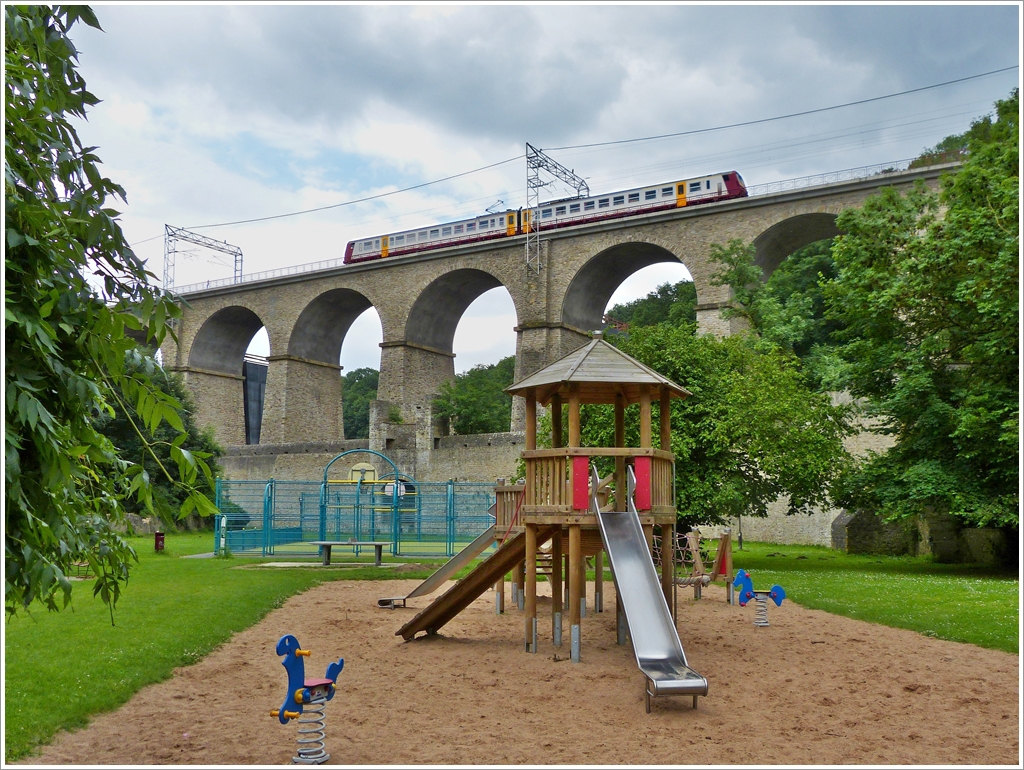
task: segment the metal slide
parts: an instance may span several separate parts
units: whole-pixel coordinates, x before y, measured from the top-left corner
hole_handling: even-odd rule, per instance
[[[448,561],[419,585],[411,592],[404,597],[384,598],[378,600],[378,607],[392,609],[399,606],[405,608],[407,599],[430,594],[468,563],[478,556],[495,541],[495,526],[492,525],[465,548]]]
[[[457,615],[482,594],[493,586],[495,582],[526,557],[526,537],[524,532],[520,532],[507,540],[501,547],[466,576],[419,613],[395,633],[408,641],[421,631],[432,634]],[[550,539],[557,527],[540,527],[537,536],[538,547]]]
[[[649,714],[651,696],[670,695],[692,695],[695,709],[698,696],[707,696],[708,681],[689,666],[659,580],[633,500],[635,478],[630,467],[628,473],[628,510],[624,512],[601,512],[596,495],[592,491],[591,509],[596,514],[613,573],[616,591],[625,614],[638,667],[647,678],[645,685],[645,706]],[[597,489],[600,479],[593,465],[591,469],[592,490]]]

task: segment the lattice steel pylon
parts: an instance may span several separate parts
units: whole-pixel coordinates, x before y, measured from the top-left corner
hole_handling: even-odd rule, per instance
[[[527,206],[522,215],[522,227],[526,236],[525,247],[526,265],[528,273],[539,274],[543,266],[541,261],[539,208],[541,190],[553,182],[541,180],[541,171],[545,171],[557,180],[562,182],[574,190],[576,198],[589,196],[589,188],[585,180],[538,149],[526,142],[527,178]]]
[[[217,241],[200,234],[184,229],[165,224],[163,290],[168,291],[173,287],[178,241],[183,241],[233,256],[234,260],[234,283],[240,282],[242,277],[243,259],[242,249],[222,241]]]

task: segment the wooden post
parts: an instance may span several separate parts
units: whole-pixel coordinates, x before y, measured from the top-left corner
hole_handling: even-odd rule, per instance
[[[615,487],[615,511],[626,511],[626,489],[625,458],[618,455],[615,459],[614,479]],[[625,447],[625,425],[624,420],[625,398],[622,393],[615,393],[614,416],[615,447],[620,448]]]
[[[537,590],[537,575],[536,571],[537,549],[537,524],[526,524],[525,529],[526,540],[525,581],[525,644],[527,652],[537,652],[536,641],[536,630],[537,612],[536,608]]]
[[[603,551],[598,551],[595,555],[595,587],[594,608],[595,612],[603,612]]]
[[[661,554],[661,582],[662,590],[669,607],[673,607],[672,596],[674,581],[674,572],[673,568],[674,550],[673,546],[675,525],[661,524],[662,541]]]
[[[647,544],[649,552],[653,555],[653,524],[642,523],[642,526]]]
[[[662,387],[660,397],[660,449],[667,451],[671,451],[671,433],[670,410],[670,402],[671,394],[669,389]]]
[[[552,545],[551,549],[552,563],[551,588],[552,594],[552,633],[554,646],[560,647],[562,640],[563,584],[563,573],[562,532],[559,528],[552,537]]]
[[[579,574],[579,583],[580,589],[579,600],[579,609],[581,617],[584,615],[587,595],[586,567],[587,567],[586,557],[581,550],[577,567]]]
[[[581,439],[580,436],[580,407],[579,386],[574,383],[570,383],[569,399],[568,438],[568,447],[579,447]]]
[[[653,446],[652,441],[652,415],[650,387],[640,385],[640,448],[650,448]]]
[[[534,390],[531,390],[525,394],[526,406],[525,447],[528,450],[536,450],[537,411],[536,395]]]
[[[563,442],[562,427],[562,402],[560,394],[556,393],[552,398],[551,407],[552,429],[552,448],[560,448]]]

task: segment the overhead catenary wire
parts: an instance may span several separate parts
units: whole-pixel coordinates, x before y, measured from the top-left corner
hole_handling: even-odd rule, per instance
[[[792,113],[784,115],[718,126],[637,138],[555,147],[542,148],[552,151],[608,146],[642,142],[675,137],[693,135],[749,126],[810,115],[874,102],[925,91],[993,75],[1019,68],[1018,64],[983,73],[885,95],[849,102],[843,104]]]
[[[735,128],[756,125],[856,106],[944,87],[1018,69],[1018,64],[930,85],[841,104],[777,116],[730,124],[645,137],[545,148],[551,151],[594,148],[637,143],[675,137],[703,134]],[[524,158],[525,153],[477,168],[403,188],[329,205],[280,214],[232,221],[190,226],[192,230],[241,225],[281,219],[345,207],[388,197],[438,184],[508,164]],[[159,235],[139,241],[134,245],[140,245],[163,236]]]

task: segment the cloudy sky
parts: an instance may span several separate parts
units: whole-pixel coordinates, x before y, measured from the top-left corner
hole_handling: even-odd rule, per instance
[[[406,6],[96,5],[103,33],[77,26],[73,34],[89,89],[102,100],[79,130],[85,144],[98,146],[107,174],[129,192],[121,224],[137,251],[162,278],[164,223],[192,229],[243,249],[246,274],[340,258],[348,240],[478,214],[497,201],[515,209],[525,204],[524,142],[540,147],[585,178],[595,194],[735,168],[750,185],[914,157],[949,134],[961,132],[1019,83],[1019,68],[907,95],[790,119],[666,139],[573,149],[560,148],[718,127],[864,100],[1012,67],[1020,62],[1020,7],[1014,5],[838,5]],[[506,291],[496,288],[469,308],[456,336],[457,371],[513,353],[515,317]],[[379,365],[380,324],[371,309],[354,326],[341,353],[344,369]],[[231,266],[217,253],[200,251],[177,259],[176,286],[231,276]],[[627,301],[687,275],[683,266],[654,266],[626,281],[611,302]],[[511,159],[487,170],[365,203],[248,224],[221,225],[338,204],[428,182]],[[266,341],[258,334],[251,350],[266,353]]]

